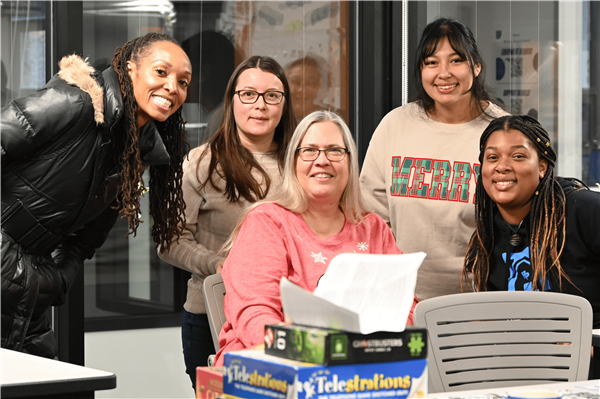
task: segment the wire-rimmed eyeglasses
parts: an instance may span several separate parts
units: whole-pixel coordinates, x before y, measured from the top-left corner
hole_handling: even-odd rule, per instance
[[[319,149],[312,147],[299,147],[296,151],[298,152],[301,159],[305,161],[315,161],[319,157],[321,152],[324,152],[327,159],[332,162],[337,162],[342,161],[345,157],[347,153],[349,153],[348,149],[339,147],[335,147],[324,149]]]
[[[245,104],[253,104],[257,102],[258,98],[262,96],[266,104],[273,105],[277,105],[281,103],[285,95],[285,93],[278,91],[272,90],[261,93],[254,90],[239,90],[234,92],[234,94],[237,94],[241,102]]]

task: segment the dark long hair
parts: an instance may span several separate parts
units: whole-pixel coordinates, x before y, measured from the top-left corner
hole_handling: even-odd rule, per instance
[[[421,73],[426,59],[435,53],[440,42],[443,38],[447,38],[452,49],[463,59],[468,61],[473,79],[473,83],[470,89],[472,103],[481,114],[485,111],[481,105],[482,101],[492,101],[485,84],[485,64],[479,52],[474,36],[469,28],[461,22],[453,19],[445,18],[438,18],[426,26],[422,34],[416,51],[414,69],[414,78],[416,82],[416,100],[421,106],[425,112],[430,113],[435,109],[435,102],[426,92],[423,85]],[[478,63],[481,67],[479,75],[475,77],[475,67]]]
[[[279,123],[275,130],[274,139],[278,146],[277,155],[280,170],[283,171],[286,150],[296,126],[296,121],[291,102],[289,85],[283,69],[274,59],[266,56],[253,56],[241,63],[233,73],[228,83],[224,97],[223,115],[221,125],[215,134],[208,140],[211,156],[207,179],[201,185],[201,189],[209,182],[216,190],[220,190],[213,178],[225,178],[225,196],[231,202],[236,202],[242,197],[249,202],[254,202],[265,197],[270,187],[270,177],[256,161],[251,153],[242,145],[238,133],[234,115],[233,104],[238,77],[247,69],[256,68],[274,75],[280,80],[284,87],[285,97],[283,112]],[[263,175],[266,186],[265,190],[261,190],[261,186],[252,175],[253,168]]]
[[[118,132],[115,136],[116,144],[115,158],[119,166],[119,184],[121,192],[118,198],[121,214],[128,219],[130,234],[135,234],[140,222],[140,197],[146,189],[142,177],[145,168],[142,163],[139,145],[140,136],[137,120],[138,106],[134,95],[132,82],[127,70],[127,61],[133,61],[139,67],[142,59],[148,56],[156,43],[168,41],[180,46],[176,40],[166,34],[150,33],[134,39],[117,48],[111,63],[119,78],[124,107],[123,116],[119,122]],[[180,236],[184,219],[185,206],[182,190],[182,161],[187,149],[183,116],[180,108],[164,122],[155,122],[170,157],[170,165],[150,166],[150,214],[153,218],[152,231],[153,242],[163,251],[168,249],[172,241]]]
[[[532,199],[530,214],[530,250],[533,275],[533,291],[541,286],[544,290],[550,274],[558,279],[560,289],[563,278],[572,283],[561,266],[559,259],[564,246],[565,228],[565,194],[556,178],[554,169],[557,156],[551,145],[549,135],[537,120],[527,115],[508,115],[493,120],[484,131],[480,139],[479,163],[483,165],[486,144],[491,134],[497,131],[517,130],[521,132],[533,143],[539,158],[547,161],[547,170],[540,182]],[[462,275],[463,284],[468,283],[468,271],[472,270],[474,284],[478,291],[486,291],[489,274],[490,258],[494,245],[494,223],[495,203],[487,193],[483,185],[483,178],[478,178],[475,196],[476,230],[469,243]]]

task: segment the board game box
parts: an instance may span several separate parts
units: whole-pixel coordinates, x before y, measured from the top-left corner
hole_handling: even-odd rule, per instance
[[[302,399],[359,399],[382,398],[427,398],[428,381],[427,376],[427,359],[410,360],[391,362],[350,364],[330,366],[319,364],[305,363],[273,356],[266,354],[262,347],[227,353],[224,356],[223,381],[223,391],[227,398]]]
[[[427,334],[424,328],[409,327],[403,332],[378,332],[365,335],[337,330],[295,325],[266,325],[264,340],[265,353],[271,355],[304,362],[328,365],[364,363],[389,362],[408,360],[425,359],[427,355]]]
[[[220,367],[197,367],[196,374],[196,399],[215,399],[223,397],[223,369]]]

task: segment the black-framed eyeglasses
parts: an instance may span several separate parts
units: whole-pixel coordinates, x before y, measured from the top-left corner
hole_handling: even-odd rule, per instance
[[[239,90],[234,92],[234,94],[237,94],[241,102],[245,104],[253,104],[257,102],[258,98],[262,96],[265,102],[270,105],[277,105],[281,103],[285,95],[285,93],[278,91],[273,90],[262,93],[252,90]]]
[[[338,162],[343,160],[349,151],[348,149],[339,147],[334,147],[326,149],[319,149],[312,147],[299,147],[296,151],[298,152],[301,159],[305,161],[315,161],[319,157],[321,152],[324,152],[327,159],[332,162]]]

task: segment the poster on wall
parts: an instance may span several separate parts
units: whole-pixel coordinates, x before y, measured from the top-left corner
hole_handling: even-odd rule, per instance
[[[538,71],[539,45],[537,41],[522,38],[510,40],[503,40],[503,31],[499,30],[496,34],[496,41],[494,45],[495,67],[495,92],[497,96],[497,100],[503,104],[506,110],[513,114],[527,114],[538,119],[539,109],[539,75]]]
[[[262,1],[236,2],[232,28],[235,38],[236,48],[241,49],[245,57],[253,55],[267,55],[272,57],[284,67],[290,86],[292,102],[298,120],[316,109],[330,109],[342,113],[347,107],[343,88],[349,85],[346,81],[348,74],[344,72],[347,55],[345,49],[347,32],[344,26],[342,4],[336,1],[316,1],[312,2],[292,1],[284,2]]]

